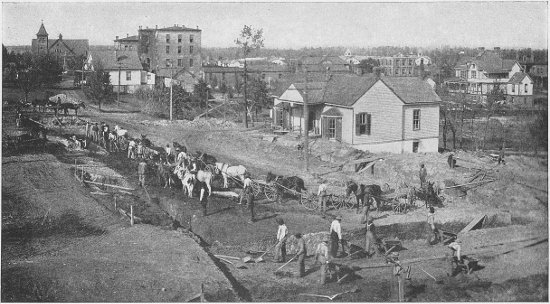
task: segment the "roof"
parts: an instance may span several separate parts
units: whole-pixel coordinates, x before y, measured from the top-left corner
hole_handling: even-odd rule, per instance
[[[137,51],[133,50],[134,51],[96,51],[92,52],[92,59],[94,64],[99,64],[103,69],[108,70],[119,70],[119,66],[121,70],[144,70],[138,56]]]
[[[42,23],[38,32],[36,35],[39,36],[43,36],[41,35],[47,36],[48,36],[48,35],[47,31],[46,31],[43,23]]]
[[[199,32],[203,30],[198,29],[190,28],[183,26],[170,26],[172,27],[161,28],[156,30],[163,31],[195,31]]]
[[[157,76],[178,79],[183,77],[187,77],[189,76],[193,78],[197,78],[197,75],[196,75],[188,70],[184,67],[173,68],[172,72],[170,68],[165,68],[159,67],[156,72],[158,72],[156,74]]]
[[[347,65],[348,63],[344,60],[338,56],[326,55],[322,55],[324,56],[303,56],[299,59],[302,64],[309,65],[317,65],[325,63],[326,64],[329,62],[334,65]]]
[[[326,84],[326,82],[308,82],[307,85],[307,91],[308,103],[311,104],[323,103],[323,97]],[[299,91],[302,96],[305,96],[305,92],[306,84],[304,83],[293,83],[294,87]]]
[[[508,82],[508,83],[513,84],[520,84],[525,77],[529,77],[528,74],[520,72],[516,72],[510,79]]]
[[[131,36],[123,38],[116,39],[113,41],[117,42],[132,41],[132,42],[135,41],[139,41],[138,36],[136,35],[132,36]]]
[[[332,107],[330,108],[321,114],[321,115],[326,116],[336,116],[340,117],[344,116],[342,114],[337,108]]]
[[[56,42],[60,40],[74,53],[78,55],[85,54],[87,54],[89,47],[88,39],[58,39]],[[52,47],[55,43],[55,41],[53,45],[52,43]]]
[[[461,66],[467,64],[476,64],[478,70],[484,71],[488,73],[506,73],[510,71],[516,62],[516,60],[508,59],[502,59],[498,53],[491,51],[485,51],[474,57],[469,57],[461,58],[457,64],[457,67],[454,69],[467,69],[467,66]]]
[[[440,102],[441,98],[437,95],[431,85],[425,81],[419,78],[415,77],[388,77],[380,79],[405,103],[409,104],[429,102]]]
[[[373,86],[378,80],[374,75],[361,76],[351,75],[332,75],[326,87],[324,97],[324,102],[326,103],[347,106],[351,106]]]

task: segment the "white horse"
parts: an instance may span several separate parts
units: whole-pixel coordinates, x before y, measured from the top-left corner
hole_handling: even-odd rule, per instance
[[[195,175],[189,172],[186,172],[182,177],[181,179],[180,177],[182,184],[182,190],[184,191],[184,195],[186,191],[189,198],[193,197],[192,196],[195,180]]]
[[[116,132],[117,138],[126,137],[128,134],[128,130],[124,129],[123,129],[117,125],[115,125],[114,130]]]
[[[208,189],[208,196],[212,195],[211,194],[211,189],[212,173],[208,171],[199,170],[196,175],[195,177],[197,181],[205,183]],[[193,187],[194,189],[194,183],[192,183],[188,185],[188,190],[190,194],[190,197],[192,197]]]
[[[235,166],[230,166],[227,164],[219,162],[217,162],[216,164],[215,162],[216,168],[216,173],[219,174],[221,173],[224,180],[224,188],[228,188],[228,184],[227,177],[229,176],[234,178],[238,177],[244,185],[245,175],[247,171],[245,167],[241,165]]]

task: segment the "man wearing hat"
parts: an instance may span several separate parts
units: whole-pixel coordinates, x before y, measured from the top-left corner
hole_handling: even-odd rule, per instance
[[[341,227],[341,222],[342,218],[339,214],[331,224],[330,230],[329,230],[331,242],[330,243],[330,249],[331,257],[336,258],[337,256],[338,249],[340,242],[342,245],[342,249],[345,253],[346,251],[344,242],[342,238]]]
[[[420,180],[421,188],[424,188],[424,185],[426,181],[427,175],[427,171],[424,164],[422,164],[424,163],[420,164],[419,176]]]
[[[239,204],[243,204],[242,203],[243,198],[247,199],[247,203],[249,199],[248,197],[251,193],[252,195],[252,182],[250,178],[250,173],[246,172],[244,176],[245,176],[244,182],[243,185],[243,190],[239,200]]]
[[[298,256],[299,276],[299,277],[303,277],[305,274],[305,258],[307,254],[307,250],[305,242],[302,237],[302,233],[296,233],[295,236],[297,240],[297,250],[298,250],[296,255]]]
[[[287,237],[288,229],[284,222],[285,221],[281,218],[277,218],[277,223],[279,224],[278,229],[277,236],[277,240],[278,242],[275,248],[275,255],[274,260],[279,263],[281,263],[285,262],[286,258],[286,241]]]
[[[320,267],[321,277],[320,284],[323,285],[326,283],[326,279],[327,269],[330,262],[330,257],[328,245],[329,241],[329,236],[325,235],[322,240],[322,242],[317,245],[315,258],[317,262],[321,263],[321,269]]]

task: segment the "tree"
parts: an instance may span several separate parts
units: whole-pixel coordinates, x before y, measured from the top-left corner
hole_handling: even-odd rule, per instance
[[[193,95],[198,98],[199,98],[201,106],[201,109],[203,104],[204,104],[207,111],[208,109],[208,100],[211,96],[210,95],[210,88],[208,84],[201,78],[202,79],[199,79],[198,83],[194,85]]]
[[[242,49],[244,57],[244,103],[245,107],[244,112],[245,124],[245,128],[248,128],[248,118],[247,114],[248,110],[247,91],[247,63],[246,59],[249,54],[254,50],[258,50],[264,46],[263,29],[253,29],[252,26],[245,25],[242,30],[239,37],[234,42]]]
[[[256,109],[255,110],[255,114],[256,120],[258,115],[258,111],[265,107],[269,106],[269,94],[266,82],[260,79],[253,79],[250,84],[248,92],[248,97],[246,98],[252,99],[253,103],[250,108],[249,112],[249,116],[252,108]]]
[[[62,80],[61,76],[63,71],[63,67],[60,64],[55,58],[49,55],[40,56],[32,58],[34,62],[33,64],[38,71],[40,84],[45,86],[49,86],[59,82]]]
[[[358,66],[361,70],[361,74],[369,73],[373,73],[374,71],[374,67],[378,67],[379,65],[379,61],[372,58],[368,58],[368,59],[361,60]]]
[[[485,146],[488,128],[490,121],[490,119],[494,114],[497,109],[499,109],[501,104],[505,99],[504,94],[499,85],[495,85],[492,90],[487,96],[486,101],[483,105],[484,110],[486,119],[486,122],[483,134],[483,138],[482,149],[485,149]]]
[[[113,94],[113,86],[111,85],[109,73],[104,71],[101,69],[97,69],[91,73],[89,77],[89,82],[90,86],[88,91],[91,98],[97,102],[99,106],[99,110],[101,110],[101,102],[109,99]]]
[[[536,155],[539,146],[548,147],[548,113],[546,109],[537,113],[536,118],[529,126],[529,131],[532,138],[534,139],[535,143],[533,146]]]

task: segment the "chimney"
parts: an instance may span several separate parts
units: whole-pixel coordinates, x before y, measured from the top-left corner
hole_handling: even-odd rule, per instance
[[[118,40],[119,39],[119,35],[118,37],[117,35],[115,40]]]
[[[127,33],[127,39],[129,37],[129,33]]]
[[[197,24],[196,29],[199,29],[199,26]]]
[[[158,29],[158,25],[155,25],[155,29]]]

